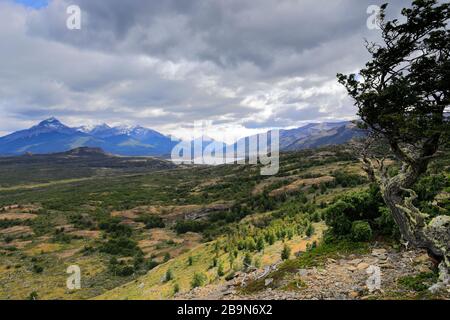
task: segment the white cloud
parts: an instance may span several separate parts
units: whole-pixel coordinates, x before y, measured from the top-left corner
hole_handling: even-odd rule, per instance
[[[69,1],[82,8],[82,29],[78,31],[68,30],[65,26],[67,0],[53,0],[48,7],[35,10],[4,0],[0,4],[0,41],[4,44],[0,53],[0,132],[4,133],[23,128],[49,116],[55,116],[71,125],[102,123],[139,124],[183,137],[196,120],[212,120],[217,126],[213,135],[218,138],[225,131],[231,136],[242,136],[274,127],[291,127],[309,121],[351,118],[355,111],[344,90],[335,81],[336,72],[352,72],[360,68],[367,58],[363,44],[363,37],[377,39],[377,32],[366,29],[366,9],[370,1],[288,0],[245,0],[189,1],[87,0]],[[397,12],[407,1],[402,0],[395,3],[393,10]]]

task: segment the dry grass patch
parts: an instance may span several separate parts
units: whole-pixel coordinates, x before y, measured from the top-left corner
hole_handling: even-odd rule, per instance
[[[0,214],[0,220],[19,220],[21,221],[32,220],[38,217],[39,216],[35,214],[25,213],[3,213],[5,214]]]
[[[29,236],[34,235],[34,233],[30,226],[14,226],[12,227],[0,230],[0,234],[6,236],[14,237],[25,236]]]
[[[315,185],[319,185],[323,183],[331,182],[335,180],[335,178],[331,176],[321,176],[323,177],[304,179],[299,179],[288,185],[272,191],[269,195],[273,197],[276,196],[287,193],[291,193],[296,192],[299,188],[311,186]]]
[[[25,251],[26,254],[32,256],[48,253],[51,253],[56,252],[61,250],[62,246],[61,244],[55,243],[43,243],[36,245],[36,246]]]
[[[76,230],[78,231],[73,231],[69,233],[71,235],[84,238],[93,239],[99,239],[101,235],[101,232],[97,230]]]

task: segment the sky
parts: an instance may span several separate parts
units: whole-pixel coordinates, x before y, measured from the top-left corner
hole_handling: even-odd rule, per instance
[[[71,126],[107,123],[111,125],[140,125],[180,137],[188,134],[196,121],[209,121],[212,125],[209,135],[216,139],[229,140],[273,128],[291,128],[314,122],[354,119],[356,111],[344,88],[336,82],[336,73],[356,73],[369,59],[363,40],[379,41],[379,31],[367,27],[368,7],[386,2],[373,0],[181,0],[146,1],[136,0],[0,0],[0,113],[0,135],[29,127],[46,118],[54,116]],[[69,5],[78,5],[81,10],[81,30],[69,30],[66,25]],[[398,16],[402,7],[408,6],[409,1],[395,0],[389,7],[389,16]]]

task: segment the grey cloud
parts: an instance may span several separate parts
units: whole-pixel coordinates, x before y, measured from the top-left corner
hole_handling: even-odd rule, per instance
[[[186,126],[196,120],[209,119],[218,124],[239,124],[248,128],[293,126],[304,121],[349,117],[356,112],[343,89],[336,85],[335,76],[336,72],[351,72],[361,67],[368,57],[363,46],[363,38],[378,39],[377,32],[366,29],[366,8],[374,2],[370,0],[264,0],[166,1],[114,0],[53,0],[48,7],[38,10],[28,10],[9,1],[0,2],[0,42],[9,44],[0,50],[0,111],[8,117],[8,125],[0,120],[1,132],[18,129],[25,124],[52,115],[80,124],[94,120],[98,122],[126,122],[150,126],[156,129]],[[69,4],[78,4],[82,10],[82,30],[73,32],[65,27],[66,9]],[[410,1],[392,1],[391,9],[395,14]]]

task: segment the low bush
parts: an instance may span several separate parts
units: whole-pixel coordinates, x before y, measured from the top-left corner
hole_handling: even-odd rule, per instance
[[[145,215],[138,218],[137,221],[140,222],[144,223],[146,228],[148,229],[159,228],[163,228],[165,227],[165,223],[164,223],[162,218],[154,215]]]
[[[207,276],[203,273],[195,273],[193,278],[191,282],[192,289],[193,288],[201,287],[205,285],[207,281]]]
[[[351,236],[353,240],[358,241],[368,241],[372,239],[372,230],[369,223],[366,221],[354,221],[352,225],[351,232]]]
[[[183,234],[189,232],[194,232],[199,233],[203,231],[207,228],[208,224],[204,221],[186,220],[188,221],[182,220],[178,220],[174,228],[176,232],[179,234]]]
[[[100,247],[100,251],[106,253],[113,255],[130,256],[134,256],[141,251],[136,242],[128,238],[122,237],[118,238],[114,238],[110,239]]]
[[[371,186],[369,190],[356,192],[339,197],[335,201],[335,202],[322,211],[326,224],[331,227],[327,235],[328,237],[333,236],[337,238],[349,238],[356,237],[362,241],[368,241],[363,239],[371,239],[373,234],[378,234],[390,236],[394,236],[398,234],[396,226],[392,218],[390,213],[385,206],[380,193],[379,188],[375,186]],[[365,226],[360,222],[365,221]]]

